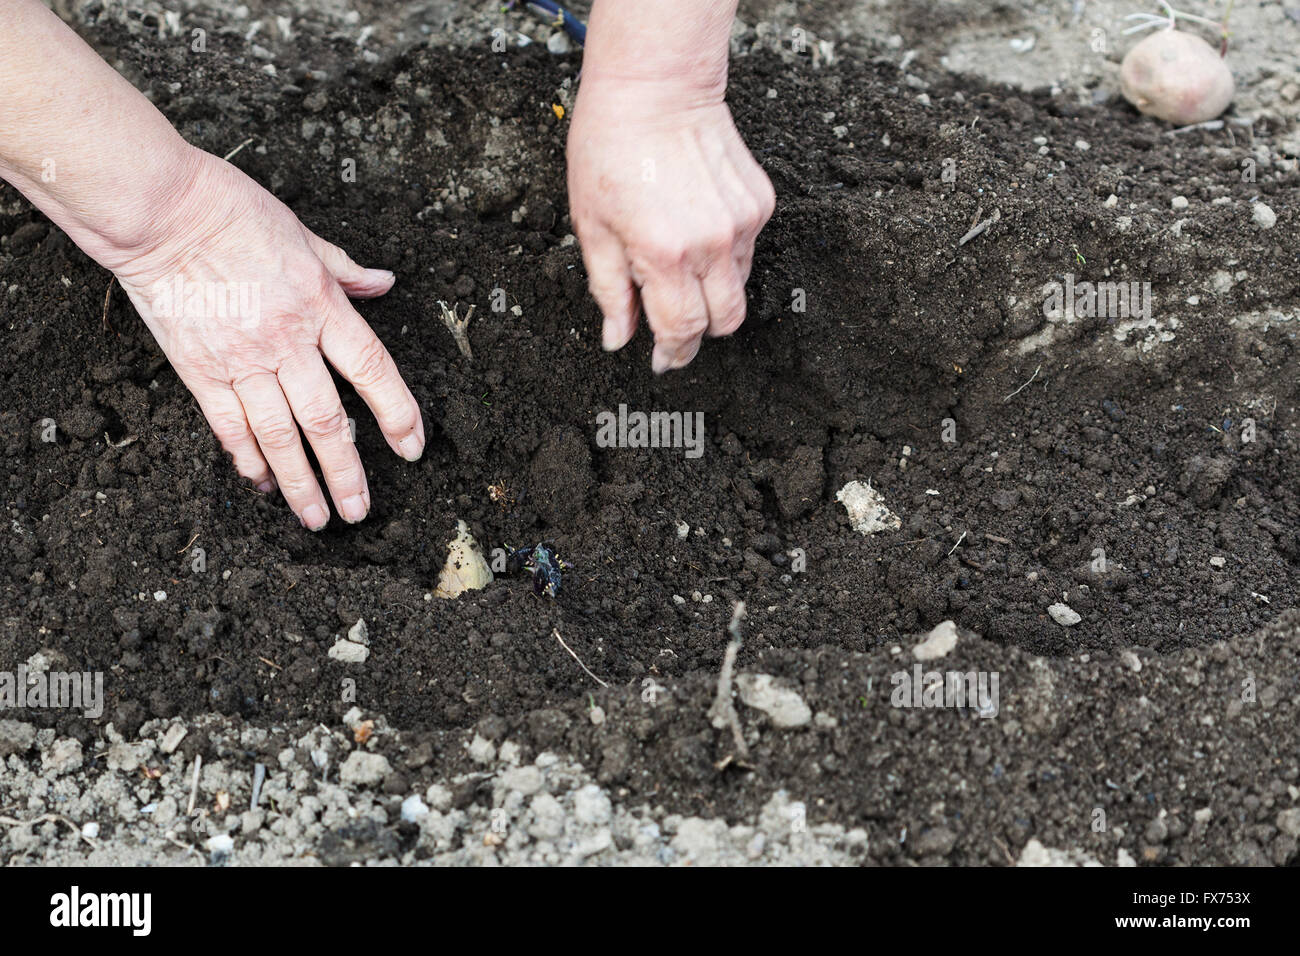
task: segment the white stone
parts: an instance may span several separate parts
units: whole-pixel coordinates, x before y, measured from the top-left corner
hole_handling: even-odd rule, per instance
[[[346,663],[364,663],[368,658],[370,651],[365,645],[357,644],[344,638],[337,641],[327,653],[330,658]]]
[[[1255,202],[1252,207],[1252,220],[1264,230],[1272,229],[1275,225],[1277,220],[1277,216],[1274,210],[1266,204],[1261,202]]]
[[[1066,604],[1059,602],[1048,607],[1048,613],[1055,622],[1063,626],[1070,627],[1077,625],[1082,620],[1081,616]]]
[[[955,648],[958,642],[958,632],[955,623],[947,619],[930,631],[924,640],[913,648],[913,655],[917,661],[926,661],[938,659],[945,656]]]
[[[360,786],[372,785],[381,782],[391,769],[389,761],[382,755],[356,750],[349,754],[340,767],[340,781],[345,784]]]
[[[164,734],[160,742],[160,748],[163,753],[170,754],[174,752],[187,734],[187,729],[182,723],[173,723]]]
[[[419,824],[431,812],[419,795],[412,795],[405,799],[401,805],[401,819],[406,822]]]
[[[1068,851],[1046,847],[1036,839],[1031,839],[1024,848],[1016,864],[1017,867],[1098,867],[1102,865],[1091,856],[1078,850]]]
[[[608,823],[612,816],[612,807],[610,799],[598,785],[588,784],[575,792],[573,813],[576,821],[584,825],[602,825]]]
[[[350,628],[347,634],[347,639],[355,643],[369,646],[370,642],[368,629],[364,618],[359,618],[355,624]]]
[[[748,706],[762,711],[768,715],[775,727],[782,728],[796,728],[808,724],[812,718],[812,712],[801,696],[794,691],[776,684],[772,674],[739,674],[735,680],[741,701]]]
[[[849,516],[853,529],[864,535],[869,535],[886,530],[897,530],[901,528],[901,519],[887,508],[882,496],[868,485],[855,480],[849,482],[837,492],[836,499],[843,503]]]
[[[470,758],[476,763],[483,765],[491,764],[496,758],[496,746],[490,741],[476,734],[468,748]]]

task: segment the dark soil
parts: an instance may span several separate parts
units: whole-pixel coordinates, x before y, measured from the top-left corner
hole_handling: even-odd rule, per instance
[[[1145,686],[1074,662],[1082,650],[1112,662],[1124,648],[1161,656],[1251,633],[1297,603],[1300,567],[1294,332],[1234,328],[1234,316],[1296,306],[1296,174],[1261,165],[1256,182],[1241,181],[1250,131],[1189,133],[1176,138],[1119,104],[1074,109],[1054,98],[931,79],[926,106],[893,66],[848,54],[824,70],[761,49],[734,61],[730,99],[738,125],[778,189],[778,211],[758,244],[747,323],[732,339],[710,342],[687,371],[654,378],[645,331],[623,353],[603,354],[564,192],[564,103],[579,61],[532,47],[503,54],[421,48],[372,66],[308,49],[301,73],[270,78],[217,49],[204,65],[107,26],[96,34],[190,141],[221,155],[251,136],[234,161],[359,261],[398,273],[393,293],[358,307],[385,341],[424,410],[430,446],[417,465],[394,458],[356,396],[346,393],[375,502],[369,521],[309,534],[277,498],[261,497],[236,476],[189,395],[119,292],[102,321],[107,276],[32,210],[0,218],[0,279],[9,366],[0,389],[0,441],[7,473],[0,659],[17,662],[45,647],[79,670],[106,670],[107,719],[128,734],[148,717],[219,711],[261,721],[338,721],[344,678],[356,679],[358,703],[409,732],[483,727],[540,748],[570,746],[631,792],[673,805],[727,809],[784,780],[826,795],[810,814],[872,821],[872,807],[906,797],[920,825],[960,774],[1014,774],[1065,799],[1059,775],[1121,778],[1082,728],[1118,721],[1141,747]],[[1037,654],[1073,661],[1042,693],[1068,701],[1014,767],[964,732],[909,764],[865,722],[850,722],[874,665],[879,695],[887,658],[851,656],[931,628],[947,617],[986,639],[962,663],[1014,672],[1032,699]],[[750,606],[740,667],[789,675],[842,729],[771,748],[754,779],[712,769],[727,742],[702,719],[735,599]],[[1079,319],[1054,346],[1018,354],[1016,344],[1044,327],[1041,286],[1064,277],[1152,282],[1156,318],[1178,317],[1175,339],[1148,351],[1115,341],[1115,319]],[[522,575],[452,602],[428,599],[458,517],[487,548],[553,540],[574,567],[558,600],[538,599]],[[597,448],[596,414],[619,407],[704,412],[706,452]],[[569,724],[593,686],[550,634],[556,627],[587,667],[621,691],[600,694],[615,724],[646,679],[680,683],[687,698],[628,723],[636,733],[599,740]],[[849,479],[869,480],[904,521],[898,533],[855,534],[834,494]],[[437,300],[478,305],[467,363],[438,318]],[[373,653],[361,667],[328,660],[327,649],[364,616]],[[1190,759],[1176,710],[1165,727],[1174,766],[1150,790],[1177,786],[1176,759]],[[100,731],[76,715],[25,716],[84,739]],[[1253,767],[1270,766],[1268,733],[1239,738]],[[1278,211],[1277,228],[1261,232],[1250,220],[1254,196]],[[1062,596],[1084,619],[1068,630],[1045,613]],[[965,246],[956,241],[996,208],[1001,218]],[[889,712],[897,743],[921,717]],[[523,314],[491,311],[495,287]],[[341,158],[357,158],[358,182],[341,181]],[[501,481],[514,502],[492,502],[487,486]],[[58,422],[58,443],[41,441],[43,418]],[[1219,271],[1246,274],[1226,289],[1211,283]],[[1241,441],[1242,419],[1254,418],[1257,441]],[[192,572],[193,547],[206,550],[206,571]],[[808,311],[792,312],[794,289],[805,290]],[[343,63],[319,81],[312,66]],[[998,801],[995,787],[964,799]]]

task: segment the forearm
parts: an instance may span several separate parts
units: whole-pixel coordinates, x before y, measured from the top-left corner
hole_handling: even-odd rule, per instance
[[[700,96],[720,99],[725,90],[731,26],[737,9],[737,0],[659,0],[653,3],[641,3],[630,0],[596,0],[591,11],[583,64],[583,81],[674,81],[673,85],[699,91]]]
[[[94,259],[109,266],[148,241],[166,207],[163,197],[184,191],[194,152],[148,100],[102,60],[76,34],[36,0],[6,0],[0,6],[0,175],[25,195]]]

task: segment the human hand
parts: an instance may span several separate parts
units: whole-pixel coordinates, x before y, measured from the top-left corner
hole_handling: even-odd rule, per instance
[[[720,336],[735,332],[746,316],[745,283],[750,273],[756,237],[773,212],[776,197],[771,183],[742,140],[723,101],[724,82],[704,92],[694,83],[674,84],[673,80],[587,77],[579,90],[568,140],[568,184],[571,216],[582,250],[592,293],[604,315],[602,337],[605,349],[618,350],[634,336],[641,306],[656,340],[651,363],[656,374],[687,365],[697,355],[703,335]]]
[[[196,149],[179,195],[166,196],[160,214],[141,247],[96,255],[115,275],[199,406],[239,472],[267,493],[277,486],[304,526],[314,531],[326,526],[331,510],[309,464],[299,433],[299,425],[311,445],[338,513],[348,522],[361,521],[371,508],[370,492],[345,412],[325,363],[326,359],[356,388],[371,410],[391,448],[409,462],[421,457],[426,438],[419,408],[384,346],[347,300],[386,294],[395,280],[390,272],[357,266],[343,251],[315,235],[285,206],[234,166]]]

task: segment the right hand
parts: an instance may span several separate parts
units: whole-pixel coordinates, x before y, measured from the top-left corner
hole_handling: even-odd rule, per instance
[[[371,507],[370,491],[342,404],[325,363],[327,359],[365,400],[393,451],[412,462],[424,452],[425,434],[419,407],[383,344],[347,300],[384,295],[394,283],[392,272],[359,267],[343,251],[310,232],[289,209],[234,166],[196,149],[179,195],[162,197],[161,213],[147,243],[106,261],[190,392],[239,472],[265,493],[278,488],[304,526],[316,532],[326,525],[331,511],[305,452],[298,426],[311,445],[338,513],[348,522],[362,521]],[[212,314],[221,298],[229,306],[224,317]]]

